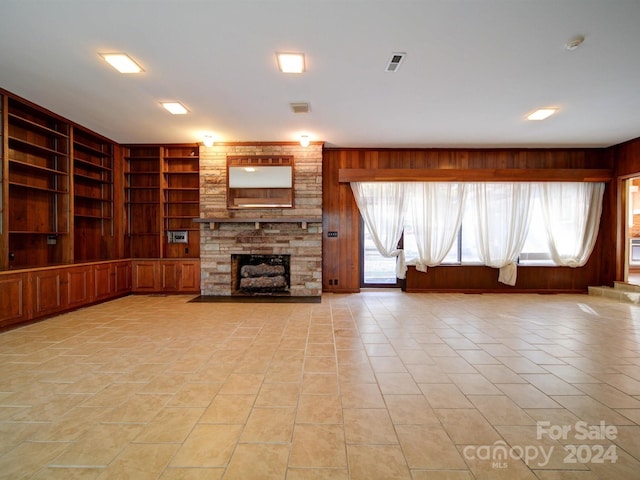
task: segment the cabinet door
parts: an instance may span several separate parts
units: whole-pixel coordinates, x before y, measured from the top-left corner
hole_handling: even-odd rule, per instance
[[[179,262],[162,262],[160,265],[161,272],[162,290],[165,291],[170,291],[174,292],[179,290],[179,280],[180,266]]]
[[[66,284],[66,289],[67,295],[65,307],[75,307],[87,304],[92,301],[92,288],[91,290],[92,269],[89,265],[85,267],[75,268],[69,268],[65,270]]]
[[[64,278],[64,270],[60,269],[48,270],[31,272],[33,285],[33,299],[32,303],[34,311],[34,317],[43,316],[57,312],[66,308],[66,300],[63,294],[63,284],[66,291],[66,281]]]
[[[113,296],[115,293],[115,283],[114,266],[111,264],[97,264],[94,269],[94,293],[93,291],[94,300],[99,300]]]
[[[136,261],[132,263],[132,292],[155,292],[159,290],[158,273],[158,263],[155,261]]]
[[[27,288],[28,284],[27,279],[27,274],[15,274],[13,275],[0,276],[0,327],[3,327],[25,321],[29,319],[29,314],[26,301],[28,297]]]
[[[182,262],[180,280],[179,290],[183,292],[200,292],[200,261],[195,261],[193,262]]]
[[[122,262],[114,264],[115,278],[115,290],[116,294],[120,294],[127,293],[131,291],[131,264],[128,262]]]

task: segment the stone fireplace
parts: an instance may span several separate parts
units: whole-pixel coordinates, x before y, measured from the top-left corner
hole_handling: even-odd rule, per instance
[[[201,260],[201,295],[207,296],[256,295],[320,296],[322,292],[322,144],[313,144],[305,148],[293,143],[281,144],[251,145],[242,143],[200,148],[200,184]],[[239,155],[294,155],[294,208],[280,208],[227,209],[227,191],[226,167],[227,157]],[[236,276],[243,266],[240,261],[241,257],[258,259],[263,258],[286,258],[285,288],[279,291],[262,290],[257,286],[254,291],[240,289],[236,281]],[[244,281],[256,285],[282,283],[279,279]]]

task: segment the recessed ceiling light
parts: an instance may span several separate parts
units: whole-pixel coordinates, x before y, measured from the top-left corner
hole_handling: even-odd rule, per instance
[[[304,54],[300,53],[276,53],[278,65],[279,70],[284,73],[301,73],[305,71],[305,59]]]
[[[177,115],[185,114],[189,112],[188,111],[181,103],[177,102],[161,102],[161,105],[168,111],[172,114]]]
[[[106,61],[121,73],[138,73],[143,72],[143,69],[130,57],[126,54],[122,53],[107,53],[105,54],[100,54],[104,59]]]
[[[527,116],[528,121],[529,120],[543,120],[556,113],[557,109],[558,108],[543,108],[535,111]]]

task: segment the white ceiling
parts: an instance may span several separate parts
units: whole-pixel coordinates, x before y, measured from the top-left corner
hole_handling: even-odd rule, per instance
[[[0,0],[0,86],[121,143],[196,142],[208,131],[219,141],[294,141],[303,133],[332,147],[607,147],[640,136],[640,0],[235,0]],[[98,52],[126,51],[145,68],[145,73],[123,76],[104,63]],[[306,53],[307,71],[303,75],[281,74],[276,67],[275,51]],[[545,105],[560,108],[557,114],[544,122],[525,121],[526,114]],[[185,116],[171,116],[158,105],[162,100],[180,100],[191,112]],[[406,57],[397,73],[384,72],[392,52],[406,52]],[[310,114],[292,114],[289,103],[310,102]],[[586,37],[582,46],[571,52],[563,45],[578,34]]]

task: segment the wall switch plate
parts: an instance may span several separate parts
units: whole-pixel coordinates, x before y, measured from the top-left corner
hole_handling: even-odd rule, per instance
[[[327,233],[327,237],[335,238],[338,237],[338,232],[336,231],[328,231]]]
[[[47,238],[47,245],[56,245],[57,243],[57,237],[54,235],[48,235]]]

